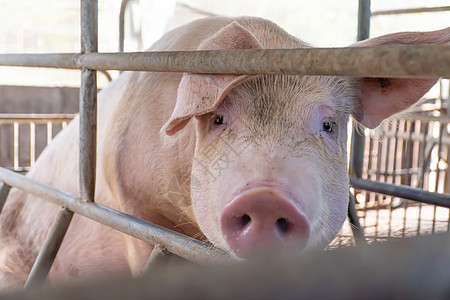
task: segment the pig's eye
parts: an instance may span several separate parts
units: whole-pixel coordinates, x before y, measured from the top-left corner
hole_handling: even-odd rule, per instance
[[[332,132],[336,125],[336,123],[332,121],[327,121],[322,123],[322,130],[326,132]]]
[[[214,123],[218,125],[226,124],[227,122],[226,117],[224,115],[218,114],[216,115],[215,115],[214,119]]]

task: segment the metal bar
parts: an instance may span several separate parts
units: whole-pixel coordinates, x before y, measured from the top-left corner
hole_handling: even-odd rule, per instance
[[[418,133],[410,134],[406,133],[408,132],[403,132],[398,134],[398,138],[400,138],[405,140],[422,141],[422,143],[425,139],[427,143],[430,143],[435,144],[439,142],[439,138],[436,138],[431,136],[424,133],[416,134]],[[396,135],[391,132],[385,132],[380,135],[380,136],[376,135],[375,138],[386,137],[396,137],[394,136]],[[442,138],[442,144],[446,145],[450,145],[450,138],[449,136],[445,136],[443,137]]]
[[[228,261],[234,257],[226,252],[213,246],[183,235],[168,229],[139,219],[92,202],[83,202],[76,196],[47,185],[40,183],[22,175],[21,175],[0,167],[0,180],[2,180],[7,184],[18,188],[26,192],[49,201],[58,205],[66,207],[76,213],[115,229],[152,244],[161,244],[165,246],[167,250],[179,256],[194,262],[205,263],[223,261]]]
[[[402,119],[413,121],[415,121],[420,120],[418,121],[428,122],[433,121],[445,123],[450,123],[450,119],[449,116],[444,115],[440,116],[426,116],[418,114],[419,115],[414,114],[409,116],[408,115],[401,118]]]
[[[369,38],[370,34],[370,18],[372,14],[371,13],[371,1],[369,0],[359,0],[358,3],[358,21],[357,40],[360,41]]]
[[[30,131],[30,166],[33,166],[35,162],[36,158],[36,130],[35,123],[31,121],[29,129]]]
[[[396,185],[353,178],[349,180],[351,184],[354,188],[362,189],[393,196],[407,199],[416,201],[440,206],[450,208],[450,194],[441,194],[428,192],[421,189],[415,188],[403,185]]]
[[[0,66],[10,66],[33,67],[57,68],[72,69],[81,69],[78,63],[78,59],[82,55],[78,53],[57,53],[53,54],[0,54]]]
[[[97,92],[96,71],[88,68],[83,67],[81,75],[80,98],[80,151],[79,162],[80,170],[79,174],[80,186],[80,196],[83,201],[93,202],[95,195],[96,163],[97,100]],[[90,53],[97,52],[98,48],[98,0],[81,0],[81,53]]]
[[[356,208],[355,209],[356,202],[352,194],[350,192],[349,197],[348,215],[356,245],[365,244],[367,243],[364,236],[364,232],[363,229],[360,224]]]
[[[363,166],[364,162],[364,154],[365,136],[358,128],[356,124],[352,129],[349,171],[351,177],[360,178],[362,177]],[[357,40],[359,41],[368,38],[370,29],[370,0],[359,0],[358,13],[358,23]],[[364,239],[364,235],[360,225],[358,216],[356,212],[355,201],[351,195],[348,207],[348,215],[355,241],[356,244]]]
[[[53,124],[51,122],[47,122],[47,144],[48,144],[52,141],[53,137]]]
[[[170,72],[212,73],[223,74],[270,74],[315,75],[331,75],[377,77],[400,77],[435,78],[439,77],[450,78],[450,45],[385,45],[370,47],[323,48],[297,49],[255,49],[233,50],[189,51],[170,51],[123,53],[52,54],[0,54],[0,65],[9,66],[80,68],[107,70]],[[52,59],[61,60],[60,55],[66,55],[66,61],[60,64],[54,63]]]
[[[73,216],[73,212],[70,211],[63,207],[58,213],[49,231],[42,247],[38,255],[25,284],[25,288],[37,288],[42,286],[45,281],[56,256]]]
[[[363,149],[364,151],[364,143],[365,137],[355,125],[352,132],[351,152],[350,165],[350,176],[358,178],[362,178],[362,172],[364,156]],[[370,0],[359,0],[358,13],[358,23],[357,40],[360,41],[368,38],[370,34]]]
[[[13,166],[15,169],[19,168],[19,164],[20,160],[19,161],[20,150],[19,152],[20,142],[19,135],[20,133],[19,128],[19,124],[16,122],[14,122],[13,127],[13,136],[14,140],[13,149],[14,154],[13,155]]]
[[[388,15],[399,14],[421,13],[435,12],[439,12],[450,11],[450,6],[442,6],[440,7],[428,7],[418,8],[404,9],[388,10],[378,11],[372,12],[372,16]]]
[[[119,52],[123,52],[124,50],[124,46],[125,32],[124,34],[125,13],[129,0],[122,0],[121,5],[119,16]]]
[[[10,186],[4,183],[5,182],[0,182],[0,214],[3,208],[7,198],[10,190]]]
[[[172,256],[172,254],[163,246],[159,244],[156,244],[149,257],[143,270],[143,272],[146,272],[152,269],[158,268],[163,266],[166,265]]]
[[[71,121],[78,114],[22,114],[18,114],[0,113],[0,123],[5,123],[9,121],[9,123],[15,122],[19,123],[24,122],[28,122],[32,121],[32,122],[36,123],[41,120],[44,124],[48,121]]]

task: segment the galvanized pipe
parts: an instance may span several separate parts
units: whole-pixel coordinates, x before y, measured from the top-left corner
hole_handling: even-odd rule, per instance
[[[450,194],[445,194],[433,193],[425,191],[424,190],[403,185],[396,185],[385,183],[352,178],[350,181],[351,185],[355,188],[384,194],[402,198],[416,201],[439,206],[450,208]]]
[[[146,272],[152,269],[158,268],[163,266],[166,265],[172,256],[172,255],[165,247],[160,244],[156,244],[149,257],[143,270],[143,272]]]
[[[31,67],[60,68],[67,69],[79,69],[81,68],[78,63],[78,59],[80,58],[81,54],[77,53],[57,53],[53,54],[0,54],[0,66],[8,66]]]
[[[434,12],[439,12],[450,11],[450,6],[442,6],[440,7],[426,7],[420,8],[402,9],[390,10],[376,11],[372,13],[372,16],[388,15],[399,14],[423,13]]]
[[[63,207],[58,213],[49,231],[42,247],[37,257],[25,284],[25,288],[36,288],[40,287],[44,284],[54,260],[69,226],[73,216],[73,212],[70,211]]]
[[[125,25],[125,13],[129,0],[122,0],[120,9],[119,18],[119,52],[123,52],[124,50],[125,30],[124,31]]]
[[[80,170],[79,174],[80,186],[80,196],[83,201],[93,202],[95,195],[96,165],[97,114],[97,92],[96,71],[89,68],[83,67],[81,75],[80,98],[80,146],[79,161]],[[98,0],[81,0],[81,53],[95,53],[98,49]]]
[[[16,187],[26,192],[61,206],[63,206],[74,212],[151,244],[161,244],[169,251],[179,256],[194,262],[205,263],[223,261],[228,261],[234,258],[231,254],[207,244],[165,228],[103,206],[93,202],[82,202],[79,198],[72,194],[57,189],[48,185],[40,183],[22,175],[15,173],[4,168],[0,168],[0,180],[4,181],[8,185]]]
[[[414,133],[414,134],[406,132],[402,132],[395,134],[391,132],[385,132],[380,135],[376,135],[375,138],[386,137],[394,137],[399,139],[408,140],[419,141],[423,142],[425,139],[427,143],[438,143],[440,139],[439,137],[434,137],[427,135],[423,133],[418,134]],[[442,137],[441,142],[446,145],[450,145],[450,137],[446,135]]]
[[[349,173],[351,177],[361,178],[362,176],[364,153],[365,136],[357,128],[357,126],[353,126],[351,138],[351,153],[349,165]],[[370,0],[359,0],[358,13],[358,23],[357,40],[359,41],[369,37],[370,25]],[[347,214],[351,225],[353,235],[356,243],[365,243],[363,228],[361,227],[355,206],[355,200],[351,194],[350,194]]]
[[[8,196],[10,190],[10,186],[4,183],[5,182],[0,182],[0,214],[2,210]]]
[[[0,65],[7,66],[49,67],[71,68],[73,69],[84,68],[106,70],[172,72],[212,73],[225,74],[279,74],[355,76],[370,77],[400,77],[435,78],[439,77],[450,78],[450,46],[444,45],[387,45],[371,47],[321,48],[297,49],[266,49],[195,51],[173,51],[126,53],[51,54],[0,54]],[[55,58],[59,63],[53,62]]]
[[[21,113],[17,114],[13,113],[12,114],[8,113],[0,113],[0,123],[5,122],[15,122],[20,123],[33,121],[31,122],[37,123],[41,121],[43,122],[54,121],[70,121],[78,114],[33,114],[25,114]]]
[[[370,35],[370,19],[372,14],[371,11],[371,1],[369,0],[359,0],[358,3],[358,19],[357,40],[359,41],[367,39]]]
[[[354,125],[352,132],[350,165],[349,166],[349,172],[351,177],[361,178],[362,174],[364,150],[365,136]],[[364,40],[368,38],[370,34],[370,0],[359,0],[358,13],[358,23],[357,40],[359,41]]]
[[[355,243],[357,245],[367,244],[367,243],[364,236],[364,231],[360,224],[359,219],[355,205],[356,205],[356,201],[351,193],[349,193],[349,198],[348,213],[349,221],[352,226],[351,227],[352,232],[354,237]]]

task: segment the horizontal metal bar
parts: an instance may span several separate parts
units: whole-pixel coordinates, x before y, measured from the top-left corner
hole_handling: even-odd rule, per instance
[[[228,261],[235,258],[231,254],[207,244],[165,228],[145,221],[115,210],[103,206],[94,202],[84,202],[78,197],[74,195],[35,181],[27,177],[15,173],[4,168],[0,168],[0,179],[9,185],[16,187],[26,192],[59,205],[64,206],[74,212],[120,231],[147,242],[151,244],[162,244],[169,251],[179,256],[194,262],[203,263],[222,261]]]
[[[78,64],[78,60],[81,54],[77,53],[59,53],[55,54],[0,54],[0,66],[12,66],[35,67],[53,68],[76,69],[81,69]]]
[[[64,238],[73,216],[73,212],[70,211],[63,207],[58,213],[49,231],[42,247],[37,257],[25,284],[25,288],[35,288],[40,287],[44,284],[57,253]]]
[[[439,7],[426,7],[420,8],[402,9],[390,10],[376,11],[371,13],[371,16],[388,15],[401,14],[420,13],[437,12],[450,11],[450,6],[443,6]]]
[[[450,194],[445,194],[433,193],[425,191],[424,190],[403,185],[396,185],[385,183],[352,178],[350,181],[351,185],[355,188],[384,194],[402,198],[435,205],[450,208]]]
[[[333,75],[375,77],[405,77],[434,78],[439,77],[450,78],[450,46],[444,45],[390,45],[386,46],[366,47],[290,49],[264,49],[197,51],[118,53],[56,54],[0,54],[0,65],[7,66],[49,67],[78,69],[82,68],[107,70],[169,72],[180,72],[234,74],[288,74],[311,75]]]
[[[404,140],[410,140],[415,141],[424,142],[424,140],[428,143],[438,143],[441,139],[441,143],[445,145],[450,145],[450,137],[446,135],[439,138],[440,137],[435,137],[428,135],[427,134],[424,138],[424,133],[416,134],[418,133],[400,132],[384,132],[379,135],[375,135],[375,139],[383,138],[387,137],[392,138],[392,137]]]
[[[410,121],[433,122],[431,121],[435,122],[450,123],[450,117],[445,115],[437,116],[430,116],[418,114],[414,114],[410,115],[403,116],[398,120],[402,119]]]
[[[21,121],[56,121],[54,120],[61,121],[69,121],[73,119],[77,114],[33,114],[35,113],[29,114],[18,114],[0,113],[0,121],[4,120]]]

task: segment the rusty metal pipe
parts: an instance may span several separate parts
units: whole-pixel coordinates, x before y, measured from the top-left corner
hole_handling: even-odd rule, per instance
[[[25,288],[36,288],[40,287],[44,284],[51,267],[72,219],[74,213],[63,207],[58,213],[49,231],[42,247],[37,257],[25,284]]]
[[[0,54],[0,65],[7,66],[51,67],[70,68],[74,69],[83,68],[107,70],[168,72],[213,73],[228,74],[287,74],[310,75],[333,75],[375,77],[400,77],[435,78],[439,77],[450,78],[450,46],[444,45],[387,45],[372,47],[322,48],[298,49],[269,49],[190,51],[119,53],[56,54]],[[60,64],[54,63],[53,59],[59,60]]]
[[[126,214],[103,206],[92,202],[84,202],[74,195],[57,189],[53,187],[40,183],[22,175],[15,173],[4,168],[0,168],[0,180],[4,181],[8,185],[16,187],[26,192],[61,206],[65,206],[70,210],[81,215],[115,229],[152,244],[161,244],[169,251],[174,254],[194,262],[203,263],[223,261],[228,261],[235,258],[231,254],[207,244],[160,226],[145,221]]]

